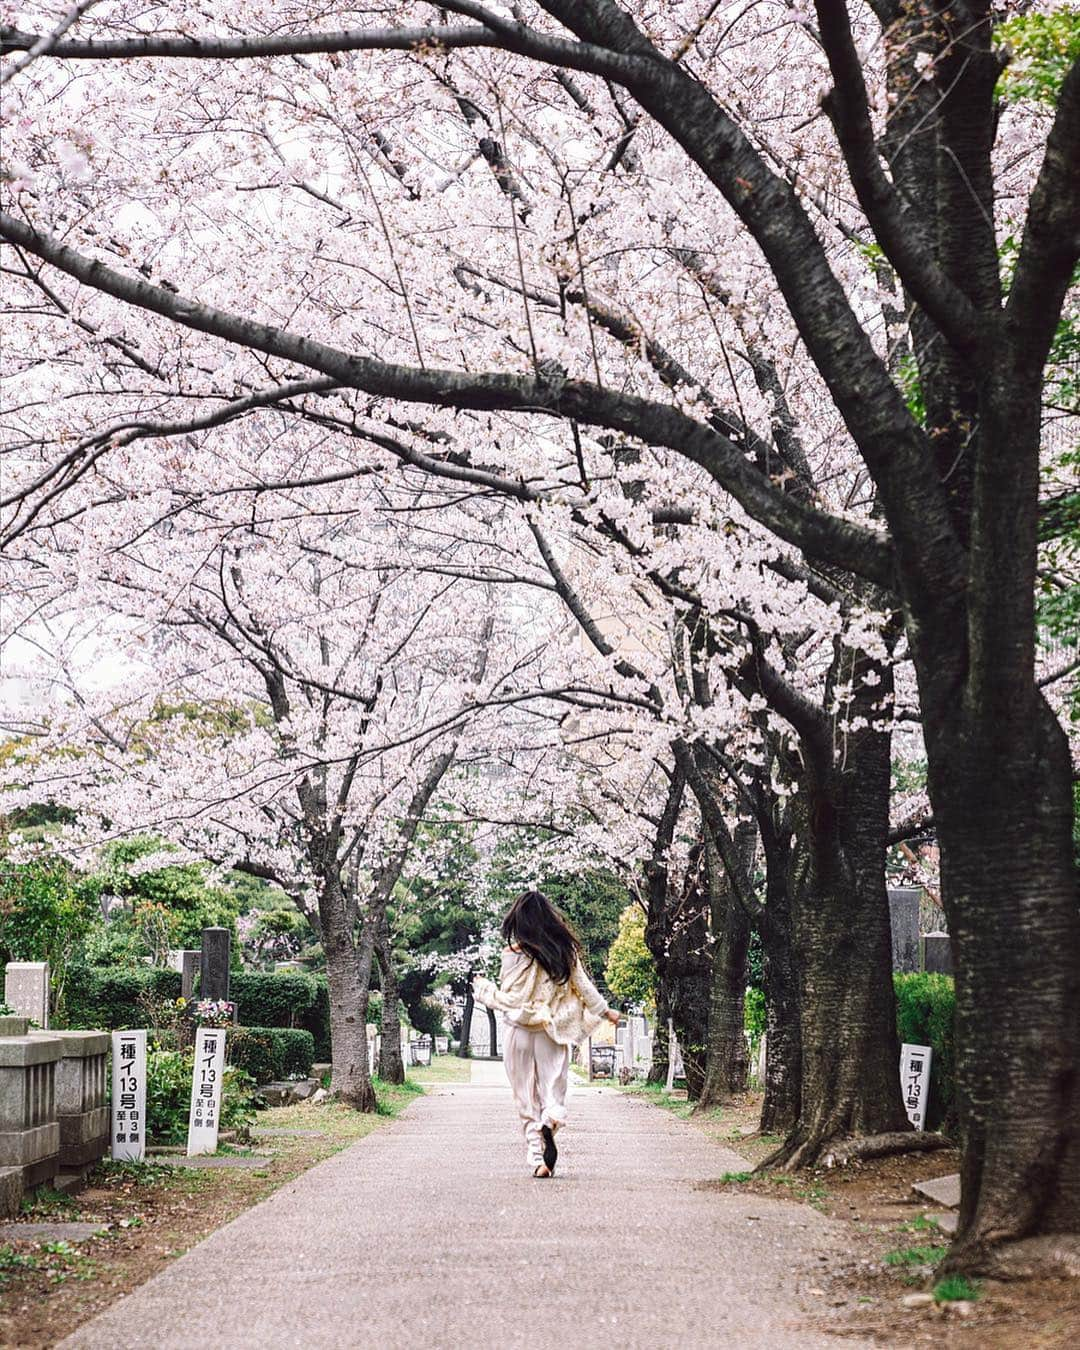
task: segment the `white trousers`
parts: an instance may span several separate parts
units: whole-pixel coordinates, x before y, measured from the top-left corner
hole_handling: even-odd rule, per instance
[[[533,1168],[542,1162],[542,1126],[556,1127],[564,1123],[567,1117],[566,1100],[569,1064],[569,1047],[554,1042],[542,1027],[522,1027],[508,1022],[505,1029],[503,1059],[516,1105],[524,1128],[529,1167]]]

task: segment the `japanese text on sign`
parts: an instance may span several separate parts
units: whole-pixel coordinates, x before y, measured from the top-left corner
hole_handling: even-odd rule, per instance
[[[145,1155],[146,1091],[146,1030],[112,1032],[111,1156],[115,1161],[140,1161]]]
[[[923,1130],[925,1126],[930,1079],[932,1047],[904,1043],[901,1047],[900,1069],[901,1089],[907,1116],[916,1130]]]
[[[217,1148],[224,1067],[225,1030],[221,1028],[201,1027],[197,1031],[189,1124],[187,1153],[189,1157],[214,1152]]]

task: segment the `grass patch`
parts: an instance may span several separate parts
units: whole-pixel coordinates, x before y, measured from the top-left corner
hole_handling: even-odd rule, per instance
[[[923,1215],[919,1215],[914,1219],[898,1225],[897,1232],[929,1233],[938,1234],[942,1231],[936,1219]]]
[[[892,1266],[907,1267],[929,1265],[936,1265],[942,1258],[947,1250],[947,1244],[928,1244],[930,1245],[914,1246],[896,1250],[887,1254],[884,1259],[886,1264]]]
[[[980,1296],[981,1287],[978,1281],[970,1281],[961,1275],[952,1275],[944,1278],[936,1283],[933,1290],[933,1296],[936,1302],[943,1303],[961,1301],[974,1301]]]
[[[439,1056],[434,1056],[430,1065],[410,1067],[407,1071],[407,1079],[422,1084],[435,1084],[459,1082],[469,1082],[471,1078],[471,1063],[469,1059],[448,1054]]]
[[[615,1080],[604,1080],[604,1085],[613,1087],[625,1093],[643,1098],[655,1105],[669,1111],[680,1119],[688,1119],[694,1111],[696,1105],[683,1098],[668,1093],[664,1085],[635,1080],[623,1087]]]
[[[371,1080],[376,1094],[376,1115],[382,1117],[396,1117],[413,1098],[424,1093],[423,1086],[407,1079],[403,1084],[390,1084],[376,1077]]]
[[[725,1172],[719,1179],[721,1183],[744,1183],[750,1181],[753,1175],[750,1171]]]

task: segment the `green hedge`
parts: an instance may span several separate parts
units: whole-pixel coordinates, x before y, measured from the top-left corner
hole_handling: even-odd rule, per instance
[[[315,1057],[321,1060],[330,1060],[330,1027],[328,987],[325,976],[286,972],[277,973],[244,972],[233,974],[230,983],[230,997],[237,1003],[239,1023],[252,1027],[300,1028],[310,1033],[314,1039]]]
[[[314,1060],[331,1060],[329,995],[326,976],[301,973],[232,972],[229,997],[237,1004],[239,1024],[248,1029],[282,1028],[302,1030],[312,1036]],[[142,992],[149,989],[156,998],[171,1001],[180,997],[181,977],[178,971],[147,967],[130,968],[77,966],[71,968],[65,985],[63,1023],[68,1028],[100,1028],[110,1030],[142,1024],[136,1002]],[[371,991],[366,1020],[379,1023],[382,998],[378,991]]]
[[[107,1030],[128,1028],[144,1024],[136,1003],[140,995],[148,990],[155,998],[172,1001],[180,997],[181,977],[178,971],[150,967],[134,968],[74,966],[69,969],[64,987],[62,1017],[64,1027]]]
[[[955,1005],[954,982],[951,976],[935,973],[894,974],[898,1032],[902,1042],[931,1046],[933,1051],[929,1102],[926,1127],[951,1132],[956,1125],[954,1018]]]
[[[239,1026],[230,1030],[226,1038],[226,1055],[229,1063],[246,1071],[258,1084],[293,1077],[309,1076],[315,1056],[315,1039],[309,1031],[299,1028]]]

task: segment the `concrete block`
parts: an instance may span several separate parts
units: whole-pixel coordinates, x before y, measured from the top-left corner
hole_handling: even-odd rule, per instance
[[[0,1217],[6,1218],[19,1214],[23,1192],[22,1173],[21,1167],[2,1167],[0,1171]]]
[[[951,1174],[921,1182],[914,1183],[912,1188],[916,1194],[946,1208],[957,1208],[961,1202],[960,1174]]]

